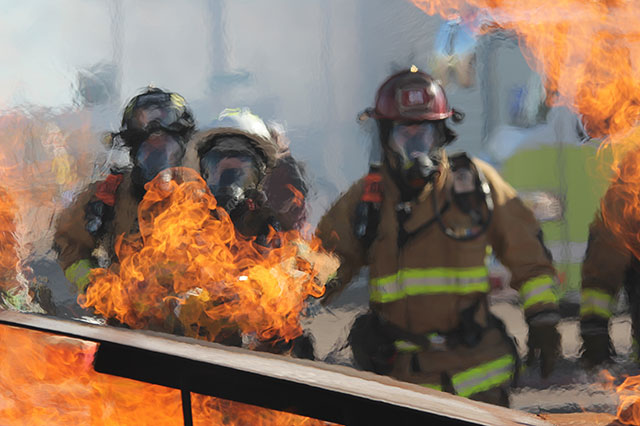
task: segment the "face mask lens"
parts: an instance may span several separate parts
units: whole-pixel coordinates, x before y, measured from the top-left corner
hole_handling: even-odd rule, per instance
[[[390,140],[390,144],[393,149],[408,160],[415,158],[422,154],[425,155],[429,153],[435,145],[436,139],[436,130],[434,124],[429,122],[410,124],[394,124],[391,134]]]
[[[183,146],[175,139],[167,134],[159,133],[154,133],[147,139],[141,143],[136,153],[135,160],[135,165],[140,169],[142,177],[145,183],[150,181],[160,172],[168,168],[179,166],[181,162],[184,152]]]
[[[236,187],[246,189],[256,185],[257,179],[256,167],[251,156],[247,155],[232,154],[211,150],[201,158],[200,163],[202,174],[205,179],[208,186],[214,195],[218,193],[224,188]]]

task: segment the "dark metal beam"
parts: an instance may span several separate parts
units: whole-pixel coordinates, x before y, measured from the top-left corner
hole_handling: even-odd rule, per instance
[[[94,364],[96,371],[254,405],[348,425],[442,424],[447,425],[550,425],[537,417],[526,413],[481,403],[344,367],[262,353],[153,332],[119,329],[12,312],[0,312],[0,323],[66,335],[100,343]]]

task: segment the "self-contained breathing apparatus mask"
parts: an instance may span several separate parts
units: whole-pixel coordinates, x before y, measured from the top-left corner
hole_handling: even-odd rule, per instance
[[[445,142],[445,137],[437,123],[432,121],[424,121],[420,122],[392,122],[388,140],[388,146],[394,158],[394,163],[390,165],[398,175],[402,184],[415,191],[421,190],[424,186],[433,181],[439,172],[441,163],[441,149]]]
[[[200,156],[200,167],[202,176],[217,201],[218,205],[228,212],[233,219],[237,210],[243,206],[250,210],[256,207],[255,203],[260,203],[258,187],[264,175],[265,163],[248,146],[243,137],[237,136],[231,136],[221,140],[211,149]]]
[[[131,154],[133,161],[132,176],[132,180],[137,187],[141,188],[156,177],[162,171],[172,167],[180,166],[185,150],[184,144],[180,138],[162,131],[158,131],[151,134],[143,141],[133,148]]]

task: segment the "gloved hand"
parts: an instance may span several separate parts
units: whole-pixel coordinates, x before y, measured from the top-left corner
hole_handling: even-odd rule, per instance
[[[323,311],[324,308],[319,299],[313,297],[309,297],[305,300],[301,315],[306,318],[313,318]]]
[[[351,347],[355,362],[360,369],[367,371],[372,371],[378,374],[385,375],[391,372],[395,358],[396,352],[396,348],[393,340],[384,334],[381,329],[380,320],[376,314],[372,312],[368,312],[359,316],[354,322],[348,337],[348,341]]]
[[[530,366],[539,360],[541,371],[541,375],[544,379],[550,375],[560,354],[560,336],[556,327],[561,315],[555,312],[541,312],[527,319],[529,327],[527,365]]]
[[[588,319],[583,319],[580,324],[581,330],[581,336],[583,340],[583,352],[581,358],[587,368],[592,368],[605,362],[611,361],[611,356],[615,354],[608,330],[608,319],[593,317]]]
[[[325,283],[325,292],[321,299],[320,298],[320,303],[325,306],[329,304],[339,295],[342,288],[343,287],[341,281],[337,278],[332,278]]]

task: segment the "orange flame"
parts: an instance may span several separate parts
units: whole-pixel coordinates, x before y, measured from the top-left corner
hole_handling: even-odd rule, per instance
[[[415,5],[430,14],[439,13],[444,17],[475,20],[476,27],[487,31],[497,27],[510,31],[518,36],[522,50],[530,66],[544,76],[549,102],[567,106],[582,116],[582,120],[588,133],[593,136],[606,138],[603,144],[612,149],[614,158],[612,183],[601,204],[602,215],[607,225],[636,257],[640,258],[640,130],[637,125],[640,114],[640,33],[638,26],[640,15],[640,1],[629,0],[411,0]],[[625,424],[640,424],[640,376],[627,378],[616,390],[621,399],[617,415],[619,421]],[[490,25],[477,25],[480,19],[490,21]]]
[[[319,252],[319,240],[306,241],[295,231],[270,235],[271,240],[279,239],[280,247],[268,250],[252,241],[236,235],[233,224],[224,210],[216,207],[216,201],[199,175],[191,169],[177,168],[160,175],[146,186],[147,191],[138,209],[140,234],[119,239],[116,249],[120,263],[109,268],[93,270],[87,296],[79,296],[79,302],[86,307],[92,307],[101,315],[114,318],[134,328],[148,328],[173,331],[177,322],[187,335],[208,340],[223,339],[234,333],[256,334],[260,339],[283,339],[288,341],[302,334],[299,318],[306,297],[320,297],[325,290],[317,276],[322,273],[314,256]]]
[[[17,248],[17,242],[15,237],[16,227],[14,217],[17,208],[11,196],[4,188],[0,188],[0,289],[5,292],[15,287],[16,283],[16,276],[18,269],[19,260]]]
[[[3,424],[54,425],[82,424],[87,425],[174,425],[182,423],[181,393],[177,390],[98,373],[93,370],[92,363],[97,347],[95,343],[0,325],[0,415]],[[200,395],[193,395],[192,408],[195,425],[225,425],[230,426],[243,424],[262,425],[326,425],[327,423],[299,416]]]
[[[3,186],[0,190],[0,287],[5,308],[42,312],[41,308],[32,303],[29,291],[29,283],[24,276],[29,272],[23,261],[34,253],[43,254],[50,250],[53,218],[57,209],[61,206],[64,192],[74,190],[83,183],[78,173],[89,174],[92,161],[81,168],[69,152],[80,153],[90,147],[91,136],[87,126],[70,132],[64,132],[51,119],[51,115],[45,111],[16,111],[0,112],[0,180]]]
[[[430,14],[439,13],[448,20],[454,17],[485,21],[477,26],[486,30],[498,28],[514,32],[520,40],[523,53],[532,67],[546,77],[546,88],[555,103],[565,105],[582,115],[589,134],[593,136],[622,135],[635,125],[640,113],[640,83],[638,67],[634,64],[640,51],[637,23],[640,16],[640,4],[632,0],[525,0],[521,1],[501,0],[411,0],[415,5]]]
[[[286,186],[293,194],[292,203],[298,207],[302,207],[304,203],[305,199],[304,196],[301,191],[300,191],[291,184],[287,184]]]
[[[607,389],[615,389],[620,401],[617,410],[616,419],[619,423],[627,425],[636,425],[640,424],[640,376],[632,376],[628,377],[618,386],[614,386],[615,378],[606,369],[600,373],[604,380],[604,387]]]
[[[606,138],[602,145],[612,149],[614,160],[612,185],[601,207],[605,222],[636,256],[640,258],[640,169],[636,166],[640,147],[640,135],[636,126],[640,115],[640,32],[637,25],[640,20],[640,2],[633,0],[525,0],[521,1],[501,0],[411,0],[415,5],[430,14],[440,13],[446,19],[457,18],[470,21],[478,31],[488,31],[498,28],[510,31],[518,37],[524,55],[530,66],[544,76],[548,103],[567,106],[580,115],[590,136]]]

